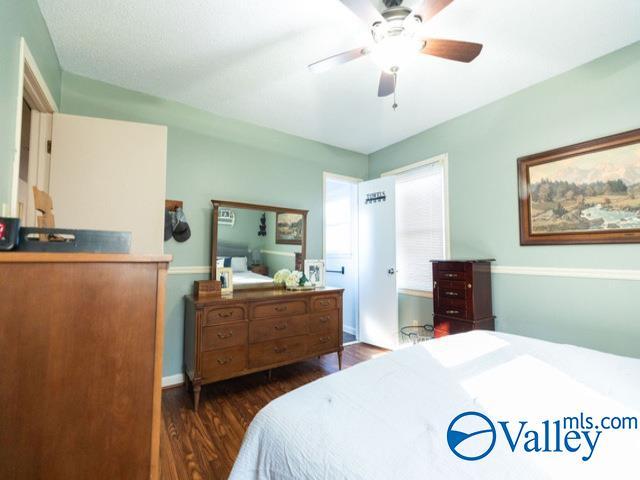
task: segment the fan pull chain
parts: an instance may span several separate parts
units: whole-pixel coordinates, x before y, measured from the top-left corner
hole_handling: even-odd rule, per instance
[[[398,106],[396,99],[397,85],[397,73],[395,72],[393,73],[394,81],[394,85],[393,96],[394,102],[392,106],[392,107],[395,112]]]

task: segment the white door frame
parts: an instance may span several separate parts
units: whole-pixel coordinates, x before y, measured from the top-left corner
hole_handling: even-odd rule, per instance
[[[327,190],[327,182],[329,179],[340,180],[357,185],[359,183],[364,179],[323,171],[323,198],[322,205],[323,245],[323,258],[326,262],[326,232],[325,228],[326,222],[326,213],[325,209]],[[356,341],[350,343],[357,343],[359,340],[358,336],[359,324],[359,309],[358,296],[359,280],[356,267],[356,273],[355,277],[356,281],[355,290],[356,299],[355,303]],[[356,227],[356,237],[354,240],[353,263],[357,268],[358,262],[357,252],[358,236],[358,228],[357,230],[358,221],[357,217],[354,219]],[[357,214],[357,207],[356,210],[356,216]]]
[[[13,217],[18,215],[18,198],[20,155],[23,100],[26,100],[35,111],[43,113],[53,113],[58,111],[58,107],[41,73],[24,37],[20,41],[18,79],[18,88],[16,106],[16,123],[14,157],[12,179],[10,213]]]

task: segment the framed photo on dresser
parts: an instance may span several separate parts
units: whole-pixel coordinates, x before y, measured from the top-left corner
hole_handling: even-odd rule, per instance
[[[518,165],[520,228],[520,245],[600,244],[605,243],[640,243],[640,129],[519,158]]]

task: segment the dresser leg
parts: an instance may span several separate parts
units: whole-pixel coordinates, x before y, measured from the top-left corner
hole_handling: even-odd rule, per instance
[[[340,371],[342,368],[342,351],[338,351],[337,353],[338,357],[338,361],[339,369]]]
[[[199,404],[200,399],[201,387],[200,383],[195,383],[194,381],[193,386],[194,407],[194,411],[197,412]]]

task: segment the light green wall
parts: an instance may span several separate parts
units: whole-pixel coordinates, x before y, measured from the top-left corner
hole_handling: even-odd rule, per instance
[[[167,198],[184,200],[184,209],[190,223],[192,235],[189,241],[181,244],[171,240],[165,244],[165,251],[174,255],[173,266],[205,266],[210,264],[211,199],[233,200],[309,210],[309,257],[318,258],[322,255],[322,172],[326,171],[363,178],[368,176],[368,157],[363,155],[241,122],[227,119],[174,102],[134,92],[64,72],[62,76],[62,95],[61,108],[64,113],[168,125]],[[165,336],[164,375],[181,373],[183,336],[183,295],[190,292],[193,280],[206,278],[201,275],[170,275],[167,294]]]
[[[0,0],[0,162],[0,209],[2,204],[11,205],[11,186],[15,148],[16,114],[19,79],[20,53],[20,38],[24,37],[56,102],[60,99],[61,72],[59,62],[45,23],[36,0]]]
[[[386,171],[443,153],[448,153],[449,164],[451,247],[453,256],[495,256],[498,265],[519,266],[621,269],[640,269],[640,245],[540,246],[519,246],[516,159],[521,156],[625,131],[640,127],[640,42],[576,69],[505,98],[374,153],[370,157],[370,179]],[[572,279],[493,274],[493,297],[498,330],[588,346],[616,353],[640,356],[640,325],[636,303],[640,297],[640,282],[628,281]],[[430,318],[432,309],[431,300],[402,298],[401,303],[401,323],[410,323],[414,317]]]

